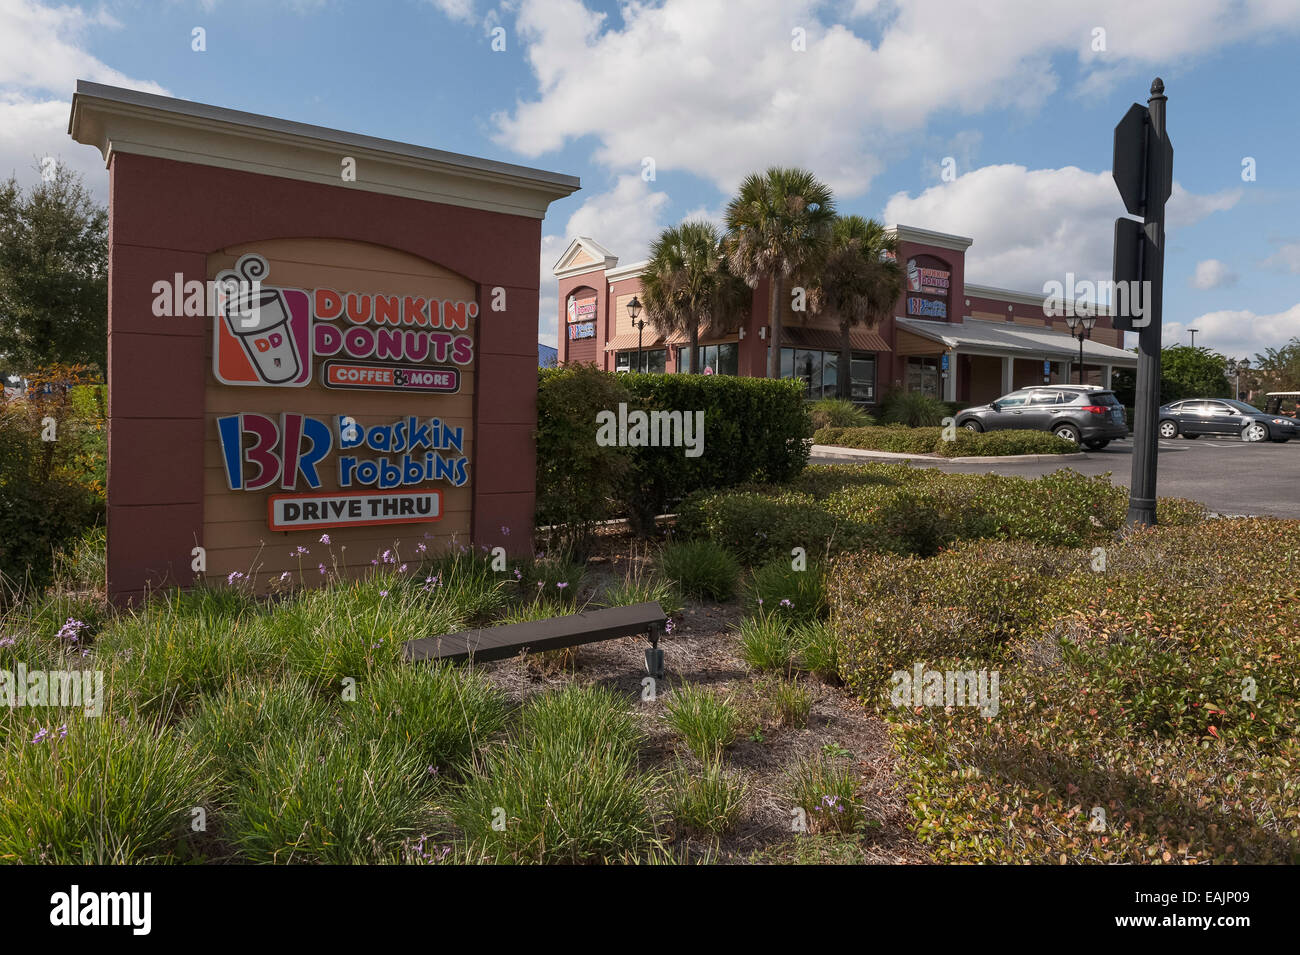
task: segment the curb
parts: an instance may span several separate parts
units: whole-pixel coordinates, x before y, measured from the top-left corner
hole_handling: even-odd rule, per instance
[[[959,464],[1009,463],[1037,463],[1086,459],[1088,454],[1081,452],[1067,454],[1044,454],[985,456],[946,457],[931,454],[914,454],[868,450],[821,445],[812,445],[810,455],[833,458],[848,461],[860,459],[907,460],[917,460]]]

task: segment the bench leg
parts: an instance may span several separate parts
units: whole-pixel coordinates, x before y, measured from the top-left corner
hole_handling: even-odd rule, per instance
[[[659,634],[659,628],[652,625],[649,629],[649,639],[652,646],[645,651],[646,667],[650,676],[656,679],[662,679],[664,675],[664,651],[658,648]]]

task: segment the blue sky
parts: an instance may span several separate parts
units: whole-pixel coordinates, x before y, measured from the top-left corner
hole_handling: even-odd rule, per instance
[[[1167,87],[1177,190],[1169,205],[1165,342],[1188,341],[1187,327],[1198,327],[1197,343],[1243,356],[1300,334],[1300,188],[1295,180],[1300,133],[1292,103],[1300,67],[1300,4],[1290,0],[1101,0],[1088,4],[1042,0],[789,2],[682,0],[626,5],[574,0],[474,0],[115,2],[59,5],[0,0],[0,173],[31,181],[38,157],[53,155],[81,170],[101,197],[108,181],[97,153],[66,136],[67,110],[76,79],[82,78],[580,175],[583,191],[553,205],[543,227],[541,340],[554,344],[557,303],[550,268],[573,234],[591,235],[628,263],[640,259],[658,230],[691,215],[718,217],[740,175],[776,163],[804,164],[835,186],[841,210],[972,237],[968,281],[1034,291],[1050,280],[1109,276],[1112,220],[1124,211],[1109,177],[1113,126],[1133,100],[1145,103],[1152,76],[1162,75]],[[192,50],[194,28],[205,30],[206,51]],[[1241,178],[1245,158],[1254,159],[1255,181]],[[641,176],[646,157],[654,159],[654,179]],[[492,50],[493,31],[505,41],[505,51]],[[946,156],[956,177],[942,178]]]

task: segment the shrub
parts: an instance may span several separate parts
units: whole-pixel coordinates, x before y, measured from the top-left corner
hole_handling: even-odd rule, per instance
[[[815,444],[906,454],[922,454],[946,457],[1078,453],[1079,447],[1046,431],[1029,430],[1004,430],[980,433],[959,429],[951,431],[938,427],[923,427],[907,428],[896,424],[888,427],[824,428],[814,433],[813,440]],[[950,438],[944,437],[946,430]]]
[[[732,701],[709,690],[696,687],[690,684],[682,684],[674,689],[666,704],[666,720],[682,737],[690,750],[704,761],[715,758],[735,741],[740,727],[740,716]]]
[[[790,555],[794,547],[804,547],[809,555],[818,556],[833,547],[851,546],[859,529],[851,519],[838,519],[807,495],[785,492],[732,491],[695,495],[682,504],[678,516],[678,528],[685,537],[702,537],[720,544],[750,565]]]
[[[798,668],[811,673],[823,680],[834,682],[839,681],[839,639],[834,630],[824,621],[796,625],[791,632],[796,651]]]
[[[746,585],[745,608],[748,613],[757,614],[765,611],[787,620],[796,622],[816,620],[826,615],[825,579],[821,567],[815,563],[808,564],[805,570],[792,569],[792,559],[779,558],[756,569]]]
[[[657,602],[666,615],[671,616],[680,612],[683,608],[682,599],[671,582],[639,568],[629,570],[621,580],[616,580],[606,585],[602,594],[601,605],[607,607],[626,606],[646,602]]]
[[[740,568],[735,558],[722,546],[710,540],[679,541],[666,543],[660,552],[659,563],[664,575],[675,582],[684,594],[692,597],[721,601],[729,600],[736,592]]]
[[[772,613],[764,613],[759,615],[743,618],[740,629],[740,654],[749,667],[759,672],[789,673],[792,667],[795,645],[789,622]]]
[[[60,388],[52,394],[0,403],[0,529],[0,582],[5,578],[35,595],[52,580],[54,554],[103,521],[105,502],[104,468],[106,436],[103,414],[97,410],[87,418],[79,415],[66,391]],[[34,378],[38,382],[53,376],[76,381],[86,376],[86,369],[69,368],[42,373]],[[14,599],[9,587],[0,584],[0,608]],[[48,419],[53,419],[57,440],[43,440]]]
[[[505,724],[508,708],[505,698],[477,671],[440,664],[436,665],[400,666],[383,670],[358,685],[358,700],[345,708],[348,719],[345,731],[352,744],[373,740],[398,749],[412,748],[428,766],[457,769]]]
[[[1106,546],[1106,572],[1092,571],[1090,550],[1001,543],[966,546],[927,561],[939,576],[921,575],[967,614],[963,628],[938,622],[950,640],[938,647],[930,636],[940,601],[887,587],[832,621],[844,625],[845,653],[863,659],[862,646],[886,640],[909,618],[909,653],[926,660],[946,651],[961,656],[960,669],[989,665],[1001,671],[1002,700],[994,720],[966,707],[885,707],[919,836],[941,860],[967,862],[1248,863],[1300,861],[1300,799],[1291,783],[1300,749],[1292,730],[1300,713],[1300,671],[1293,650],[1300,614],[1294,572],[1284,555],[1300,553],[1300,524],[1294,521],[1220,520],[1200,524],[1139,529]],[[871,649],[873,675],[891,665],[883,653]],[[991,560],[998,568],[991,581],[982,568]],[[1260,565],[1261,552],[1283,557]]]
[[[942,425],[943,418],[951,415],[948,405],[940,400],[919,392],[900,391],[890,392],[883,396],[878,409],[880,420],[885,423],[899,423],[914,428]]]
[[[188,831],[192,808],[204,805],[209,783],[209,764],[170,732],[157,733],[139,723],[78,715],[42,721],[20,719],[0,753],[0,860],[27,864],[106,865],[171,862],[176,860],[181,834]]]
[[[811,692],[795,680],[773,679],[762,684],[760,689],[767,706],[775,716],[780,725],[788,727],[806,727],[810,716],[814,700]]]
[[[416,832],[427,817],[426,800],[436,778],[415,747],[394,748],[375,741],[351,742],[340,732],[315,729],[305,734],[273,733],[256,744],[247,773],[233,792],[228,835],[244,859],[254,862],[348,864],[383,862],[399,851],[403,841]]]
[[[823,398],[811,403],[810,410],[812,425],[815,430],[827,427],[861,427],[871,425],[875,423],[871,416],[850,401],[836,398]]]
[[[743,780],[727,771],[720,759],[706,759],[701,769],[679,765],[671,778],[668,790],[668,804],[674,823],[689,832],[722,835],[734,828],[742,813],[747,788]]]
[[[653,517],[670,509],[692,492],[733,486],[750,481],[786,481],[806,465],[811,424],[800,382],[731,376],[624,374],[604,373],[590,366],[567,366],[562,369],[541,371],[538,413],[538,524],[561,524],[560,538],[588,546],[595,522],[619,515],[629,516],[635,529],[646,533],[653,525]],[[682,446],[601,447],[595,443],[598,411],[618,412],[621,402],[631,411],[704,413],[703,453],[687,457]]]
[[[579,555],[585,555],[592,545],[595,525],[617,515],[623,485],[633,464],[625,449],[596,443],[596,415],[599,410],[614,409],[631,398],[620,378],[589,365],[573,365],[558,369],[539,370],[537,450],[537,525],[553,527],[548,546],[569,548]]]
[[[576,687],[539,695],[524,705],[520,724],[507,743],[491,744],[476,759],[475,771],[451,798],[452,815],[473,850],[495,863],[579,863],[631,859],[655,844],[649,801],[657,780],[636,773],[636,753],[639,737],[627,709],[609,690]]]

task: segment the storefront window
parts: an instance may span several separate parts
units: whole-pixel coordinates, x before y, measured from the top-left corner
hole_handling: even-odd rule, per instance
[[[839,380],[840,352],[784,348],[781,351],[781,376],[785,378],[798,377],[804,381],[808,398],[836,397]],[[875,355],[868,353],[852,352],[850,364],[851,383],[850,388],[851,400],[861,403],[871,403],[875,401],[876,369]]]
[[[701,371],[716,374],[738,375],[738,345],[734,342],[700,346],[702,360]],[[677,347],[677,367],[679,371],[690,372],[690,347],[686,345]]]
[[[657,374],[662,374],[666,371],[667,349],[646,349],[641,351],[641,364],[640,371]],[[637,369],[637,350],[618,352],[616,358],[616,371],[623,372]]]

